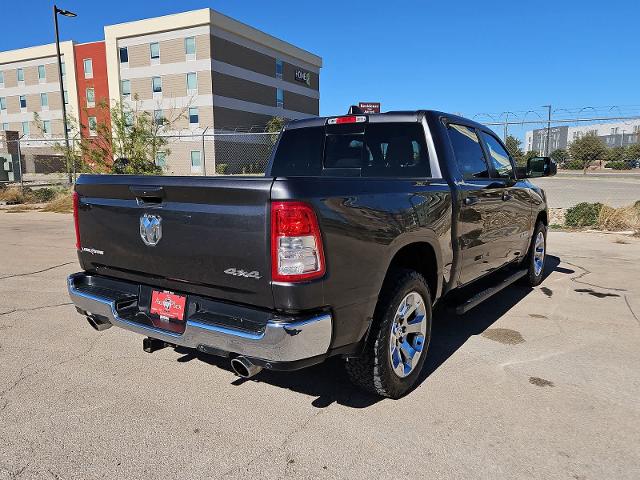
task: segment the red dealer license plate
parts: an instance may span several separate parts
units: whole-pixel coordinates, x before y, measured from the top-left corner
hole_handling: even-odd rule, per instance
[[[186,297],[167,292],[153,291],[151,304],[150,313],[159,315],[161,317],[180,320],[181,322],[184,318],[184,314],[186,302]]]

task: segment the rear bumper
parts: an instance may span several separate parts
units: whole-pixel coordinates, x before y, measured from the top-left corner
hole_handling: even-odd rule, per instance
[[[72,301],[81,313],[130,331],[172,344],[210,352],[232,353],[263,361],[276,363],[295,362],[324,355],[329,351],[332,334],[332,316],[328,313],[318,313],[306,316],[289,317],[267,312],[189,296],[189,301],[200,301],[206,303],[208,312],[188,315],[183,333],[177,333],[141,323],[136,320],[141,314],[137,306],[138,290],[141,286],[126,282],[78,272],[68,277],[68,290]],[[238,325],[250,324],[251,328],[233,328],[228,319],[234,320]]]

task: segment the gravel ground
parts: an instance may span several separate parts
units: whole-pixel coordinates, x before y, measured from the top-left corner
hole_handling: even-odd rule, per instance
[[[400,401],[380,400],[351,389],[338,361],[291,374],[264,372],[248,382],[235,378],[224,361],[171,349],[144,354],[139,336],[113,328],[98,334],[71,307],[65,288],[65,276],[77,270],[71,216],[55,213],[0,214],[0,479],[275,478],[310,478],[567,479],[640,479],[640,285],[638,281],[639,239],[600,234],[549,232],[548,278],[535,290],[515,285],[462,317],[437,310],[424,380],[415,391]]]

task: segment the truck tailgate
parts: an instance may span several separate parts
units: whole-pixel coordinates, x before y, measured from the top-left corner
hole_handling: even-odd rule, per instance
[[[76,190],[80,196],[78,213],[81,247],[79,257],[84,269],[106,275],[128,279],[144,279],[145,283],[158,286],[179,285],[176,290],[210,296],[215,298],[273,309],[273,298],[270,283],[270,268],[268,211],[272,178],[258,177],[169,177],[102,175],[83,175],[78,179]],[[154,231],[145,228],[144,222],[160,223],[158,242],[154,246]]]

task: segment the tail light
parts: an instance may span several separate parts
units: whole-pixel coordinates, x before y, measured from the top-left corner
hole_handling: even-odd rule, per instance
[[[344,124],[353,123],[362,123],[367,121],[367,116],[345,116],[341,117],[336,117],[327,119],[327,124],[332,125]]]
[[[273,202],[271,208],[271,242],[272,264],[272,277],[274,281],[297,282],[322,277],[325,272],[325,265],[321,235],[316,215],[311,207],[304,202]]]
[[[74,191],[72,195],[73,203],[73,214],[75,231],[76,239],[76,249],[79,250],[81,249],[80,235],[79,226],[78,214],[79,198],[79,194]]]

